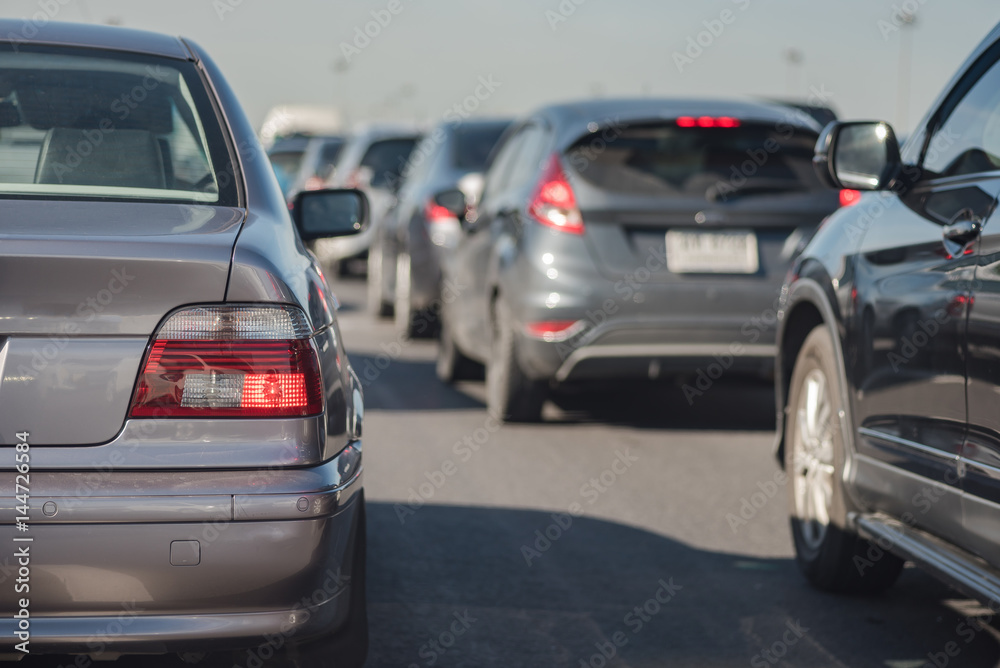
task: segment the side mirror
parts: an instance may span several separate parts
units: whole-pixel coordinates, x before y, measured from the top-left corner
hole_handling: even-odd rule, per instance
[[[469,204],[465,195],[461,190],[454,189],[441,192],[434,196],[434,200],[435,204],[443,208],[460,220],[464,220],[469,208]]]
[[[298,193],[293,201],[291,212],[294,222],[303,241],[353,235],[361,232],[368,222],[369,208],[367,197],[360,190],[325,190],[305,191]]]
[[[833,122],[826,127],[818,140],[813,163],[821,180],[827,185],[835,188],[871,191],[888,189],[899,171],[902,162],[899,143],[891,126],[883,122]]]

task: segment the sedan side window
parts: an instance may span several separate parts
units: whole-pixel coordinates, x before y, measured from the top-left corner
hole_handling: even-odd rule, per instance
[[[481,201],[485,205],[490,198],[494,197],[506,191],[510,182],[511,168],[523,146],[526,133],[533,126],[528,126],[521,129],[502,146],[487,174]]]
[[[950,113],[941,127],[936,131],[929,144],[923,167],[934,177],[948,177],[1000,170],[1000,60],[996,60],[975,83]]]

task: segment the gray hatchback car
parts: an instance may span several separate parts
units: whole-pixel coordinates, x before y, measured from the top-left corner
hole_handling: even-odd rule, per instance
[[[804,112],[784,107],[746,102],[642,99],[583,102],[545,107],[522,121],[502,141],[488,170],[481,202],[470,216],[462,192],[441,193],[437,203],[464,218],[464,235],[442,264],[449,293],[443,299],[438,375],[447,382],[473,375],[476,362],[486,366],[488,404],[492,412],[514,422],[539,419],[548,391],[557,385],[680,377],[691,402],[725,372],[767,375],[773,367],[775,311],[782,282],[793,256],[827,214],[856,199],[854,191],[839,193],[825,189],[811,169],[812,150],[821,128]]]
[[[343,350],[334,298],[304,240],[355,233],[365,225],[367,201],[357,190],[302,193],[290,214],[267,160],[227,82],[201,48],[187,40],[116,28],[49,23],[28,38],[21,35],[22,22],[0,20],[0,444],[0,660],[35,654],[78,654],[105,661],[123,654],[236,652],[239,665],[264,665],[275,657],[312,666],[362,664],[367,650],[361,389]]]

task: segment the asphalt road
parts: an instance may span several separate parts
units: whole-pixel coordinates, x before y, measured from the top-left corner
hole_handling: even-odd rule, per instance
[[[721,382],[691,407],[677,388],[648,386],[562,401],[563,407],[548,406],[544,425],[498,427],[486,415],[482,383],[446,387],[434,378],[434,343],[399,341],[388,321],[377,322],[364,311],[364,284],[358,280],[336,283],[343,335],[353,364],[366,383],[366,492],[369,502],[369,594],[372,667],[450,666],[610,667],[807,666],[914,668],[921,666],[996,666],[1000,660],[1000,634],[991,626],[971,633],[962,621],[979,607],[916,569],[907,569],[897,586],[879,598],[851,598],[821,594],[806,585],[794,562],[787,520],[787,490],[772,454],[773,398],[769,387]]]
[[[907,569],[894,590],[875,598],[838,597],[811,590],[796,570],[787,523],[787,490],[772,454],[773,398],[767,386],[720,382],[690,407],[676,387],[641,386],[580,397],[564,397],[546,409],[546,424],[500,427],[485,414],[482,383],[447,387],[434,378],[435,343],[399,341],[388,321],[377,322],[364,311],[364,282],[352,280],[337,283],[342,331],[353,364],[366,384],[365,456],[369,546],[368,579],[372,668],[456,667],[611,668],[770,666],[917,668],[923,666],[993,667],[1000,661],[1000,633],[992,626],[972,627],[964,620],[979,607],[915,569]],[[179,665],[175,660],[139,657],[112,664],[132,668]],[[72,666],[72,659],[52,657],[24,662],[22,666]]]

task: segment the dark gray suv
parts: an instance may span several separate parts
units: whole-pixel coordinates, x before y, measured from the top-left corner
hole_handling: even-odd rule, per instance
[[[768,374],[774,360],[774,314],[782,282],[792,257],[827,214],[852,201],[855,193],[826,191],[811,169],[812,150],[821,128],[802,111],[756,103],[646,99],[591,102],[553,106],[538,111],[507,133],[489,169],[480,205],[465,218],[463,238],[444,261],[445,280],[452,289],[444,299],[438,373],[447,382],[473,374],[477,362],[487,366],[488,408],[510,421],[538,420],[549,389],[560,384],[640,378],[690,377],[685,391],[693,401],[703,384],[697,380],[721,369],[734,373]],[[465,215],[464,203],[458,193],[442,193],[439,203]]]

